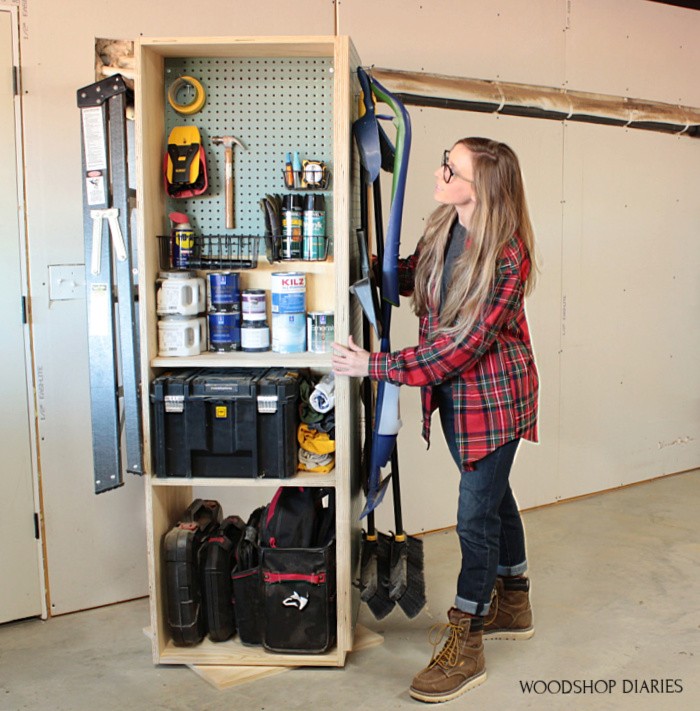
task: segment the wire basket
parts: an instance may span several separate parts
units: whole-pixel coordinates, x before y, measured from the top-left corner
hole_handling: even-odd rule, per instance
[[[220,235],[208,236],[197,235],[190,239],[192,244],[184,247],[176,243],[175,236],[167,235],[159,235],[160,259],[160,269],[165,270],[175,270],[198,269],[208,270],[227,269],[251,269],[257,267],[260,241],[265,238],[259,236]]]

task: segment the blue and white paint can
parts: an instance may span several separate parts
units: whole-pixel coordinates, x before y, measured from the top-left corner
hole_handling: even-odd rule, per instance
[[[303,314],[306,310],[306,274],[302,272],[272,272],[271,277],[271,310],[273,314]]]
[[[224,352],[237,351],[241,349],[241,316],[240,312],[218,312],[208,314],[209,340],[209,350],[215,352]]]
[[[219,312],[231,312],[240,311],[241,306],[240,301],[240,277],[238,272],[213,272],[208,275],[209,283],[209,310]]]
[[[306,315],[303,313],[272,313],[272,351],[279,353],[296,353],[305,352],[306,348]]]

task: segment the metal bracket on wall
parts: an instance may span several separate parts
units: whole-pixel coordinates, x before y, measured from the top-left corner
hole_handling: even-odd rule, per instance
[[[128,156],[126,126],[126,101],[128,89],[119,74],[78,90],[77,101],[81,116],[83,187],[83,211],[90,381],[95,493],[100,493],[123,485],[120,413],[123,420],[127,472],[143,474],[143,445],[140,412],[140,377],[138,331],[137,292],[131,236],[128,178]]]

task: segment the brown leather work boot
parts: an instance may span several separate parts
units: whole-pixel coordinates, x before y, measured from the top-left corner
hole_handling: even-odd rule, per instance
[[[424,702],[442,702],[451,700],[486,680],[485,663],[482,640],[483,618],[470,616],[456,608],[451,608],[448,613],[449,624],[443,626],[441,637],[433,644],[436,649],[446,631],[450,634],[441,651],[433,656],[428,666],[415,676],[409,690],[410,696]]]
[[[531,638],[534,634],[533,618],[529,597],[529,591],[530,583],[529,579],[521,577],[498,577],[494,591],[489,612],[484,619],[484,638],[491,639],[516,640],[523,640]]]

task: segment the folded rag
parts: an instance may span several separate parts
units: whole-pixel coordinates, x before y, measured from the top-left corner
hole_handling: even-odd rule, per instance
[[[334,454],[316,454],[299,448],[298,453],[298,470],[321,473],[326,473],[330,471],[334,468],[335,460]]]
[[[317,412],[325,414],[334,408],[335,401],[334,394],[334,389],[335,385],[333,373],[329,373],[322,378],[316,385],[309,397],[309,403]]]
[[[331,439],[328,433],[320,432],[303,423],[299,425],[297,433],[298,442],[302,449],[317,454],[326,454],[335,451],[335,440]]]

